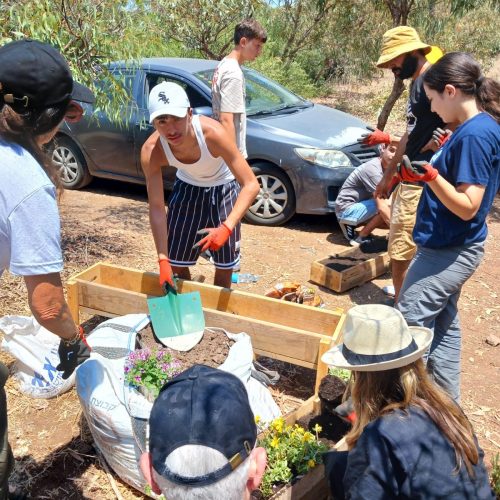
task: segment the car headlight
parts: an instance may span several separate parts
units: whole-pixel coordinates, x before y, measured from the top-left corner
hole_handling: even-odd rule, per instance
[[[332,149],[299,148],[294,149],[298,156],[305,160],[324,167],[331,168],[348,167],[352,166],[352,162],[346,154],[341,151]]]

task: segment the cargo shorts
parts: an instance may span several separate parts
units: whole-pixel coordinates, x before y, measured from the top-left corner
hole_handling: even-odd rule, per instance
[[[416,219],[417,208],[423,188],[419,185],[413,184],[400,183],[397,187],[393,194],[391,212],[388,249],[389,255],[391,259],[399,261],[407,261],[412,259],[416,252],[416,246],[413,240],[412,234]]]

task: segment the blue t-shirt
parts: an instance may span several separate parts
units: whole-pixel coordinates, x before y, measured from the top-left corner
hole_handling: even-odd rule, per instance
[[[488,475],[483,462],[484,453],[479,448],[479,462],[473,467],[474,477],[470,478],[464,463],[456,473],[455,450],[444,435],[425,412],[415,407],[410,407],[407,412],[396,410],[372,422],[366,426],[353,449],[348,452],[346,469],[343,479],[345,498],[378,500],[395,499],[412,499],[431,500],[435,499],[458,500],[470,499],[479,500],[493,500],[494,496],[490,487]]]
[[[483,198],[477,214],[470,221],[465,221],[446,208],[429,187],[425,186],[419,203],[413,235],[416,244],[423,247],[434,248],[461,246],[484,241],[487,235],[486,217],[490,209],[496,194],[500,187],[500,126],[488,113],[480,113],[459,126],[442,148],[435,153],[430,162],[449,183],[456,187],[462,184],[470,184],[486,186]]]
[[[14,274],[26,276],[47,274],[62,271],[63,263],[60,241],[60,222],[55,187],[33,156],[20,146],[6,141],[0,137],[0,276],[5,269],[9,269]]]

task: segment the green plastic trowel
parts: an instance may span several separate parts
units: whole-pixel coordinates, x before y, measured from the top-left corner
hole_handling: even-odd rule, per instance
[[[152,325],[157,338],[166,346],[175,350],[183,351],[187,351],[193,348],[202,338],[205,326],[205,320],[199,292],[178,293],[176,289],[167,283],[164,286],[165,296],[148,298],[147,301]]]

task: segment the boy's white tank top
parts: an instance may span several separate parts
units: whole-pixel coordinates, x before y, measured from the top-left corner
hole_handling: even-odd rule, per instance
[[[197,114],[192,117],[192,124],[201,153],[199,160],[191,164],[184,164],[177,160],[173,154],[167,141],[164,137],[160,136],[161,143],[168,161],[169,165],[177,168],[177,178],[187,183],[201,187],[209,187],[222,185],[234,180],[234,176],[225,162],[221,157],[215,158],[211,155],[206,144],[201,125],[200,118]]]

